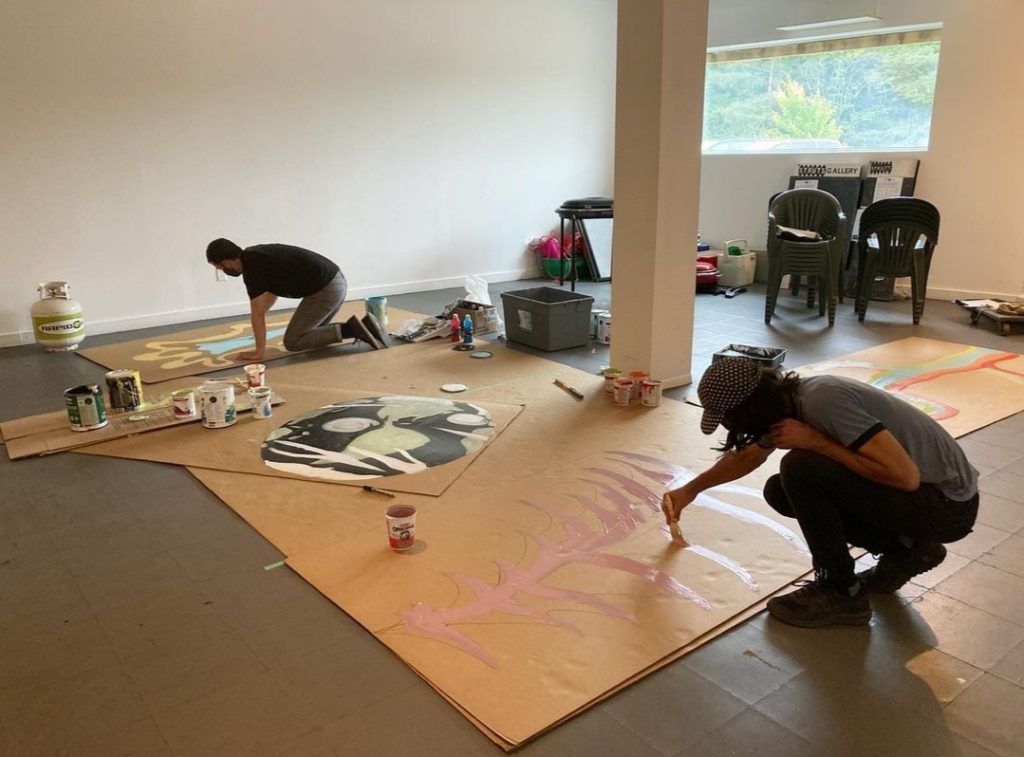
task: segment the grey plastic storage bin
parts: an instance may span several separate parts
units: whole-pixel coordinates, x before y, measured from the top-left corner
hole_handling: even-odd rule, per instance
[[[505,317],[506,335],[509,340],[547,351],[553,351],[586,345],[589,339],[590,315],[594,297],[551,287],[537,287],[528,289],[501,293]]]
[[[726,357],[734,357],[748,359],[762,364],[766,367],[782,367],[786,354],[786,350],[782,348],[763,347],[739,344],[730,344],[714,353],[712,359],[713,364]]]

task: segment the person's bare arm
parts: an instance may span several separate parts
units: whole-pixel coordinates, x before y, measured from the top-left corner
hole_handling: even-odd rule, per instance
[[[898,440],[887,430],[882,429],[856,450],[851,450],[833,438],[809,425],[793,419],[785,419],[772,427],[772,442],[776,447],[784,449],[805,449],[813,451],[837,462],[863,478],[904,491],[914,491],[920,484],[920,471]]]
[[[255,350],[241,353],[238,357],[243,360],[259,360],[263,358],[266,346],[266,313],[277,300],[277,296],[266,292],[250,300],[250,315],[252,328],[255,341]]]
[[[662,507],[666,520],[670,527],[678,521],[682,509],[692,502],[700,493],[716,486],[736,480],[752,472],[762,464],[772,452],[773,448],[765,448],[755,443],[738,450],[724,453],[714,465],[681,487],[666,492],[663,498]]]

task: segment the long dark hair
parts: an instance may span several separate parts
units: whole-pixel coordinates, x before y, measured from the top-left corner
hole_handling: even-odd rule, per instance
[[[756,442],[769,433],[772,425],[792,413],[791,395],[800,380],[799,375],[792,371],[783,373],[777,369],[764,369],[761,375],[760,381],[751,394],[739,405],[724,414],[722,425],[729,431],[724,445],[716,449],[723,452],[741,449]]]

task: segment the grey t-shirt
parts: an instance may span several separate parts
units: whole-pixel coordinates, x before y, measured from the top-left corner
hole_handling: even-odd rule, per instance
[[[970,464],[961,448],[945,429],[923,412],[899,397],[856,380],[832,376],[815,376],[802,379],[796,388],[795,399],[797,418],[832,437],[850,449],[856,450],[883,429],[888,430],[904,448],[919,469],[922,483],[934,484],[950,500],[967,501],[977,492],[977,472]]]

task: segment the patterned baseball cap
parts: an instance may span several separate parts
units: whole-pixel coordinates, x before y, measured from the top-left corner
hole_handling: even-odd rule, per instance
[[[699,384],[697,393],[704,411],[701,422],[701,431],[707,435],[712,434],[720,424],[726,413],[738,406],[749,397],[760,381],[762,366],[757,362],[743,358],[727,357],[714,362],[705,372]]]

